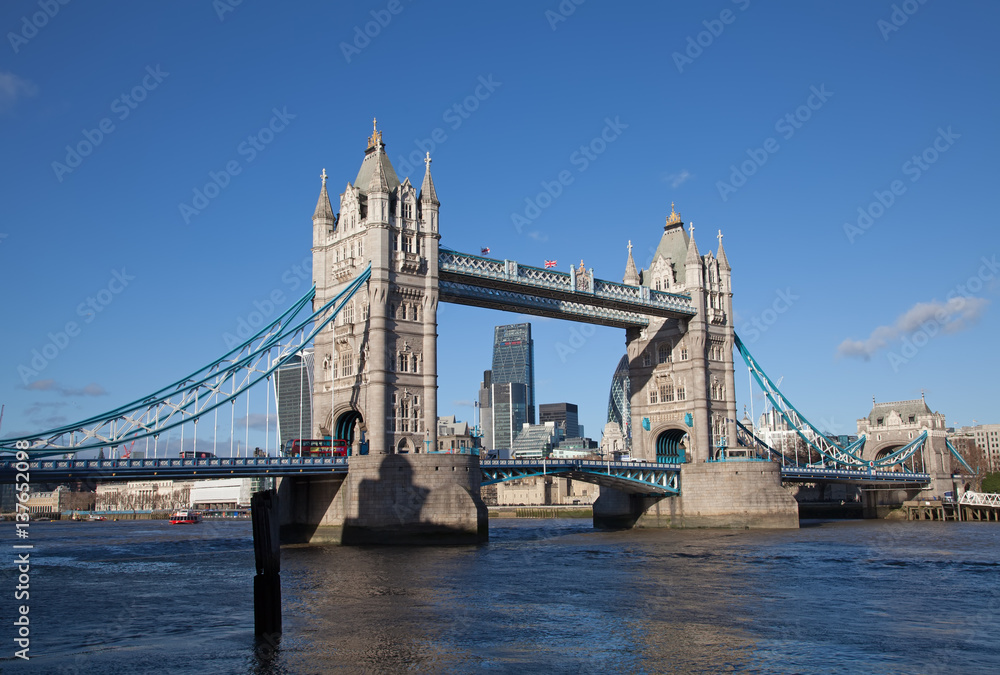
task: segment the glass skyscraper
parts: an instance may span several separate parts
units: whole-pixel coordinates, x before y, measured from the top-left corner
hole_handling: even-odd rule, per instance
[[[530,323],[509,325],[496,326],[495,330],[492,367],[492,384],[516,383],[525,385],[526,421],[535,424],[533,364],[533,346]]]
[[[275,371],[274,385],[277,404],[278,432],[282,449],[288,440],[299,438],[311,438],[313,433],[312,424],[312,405],[313,369],[314,353],[309,350],[303,350]]]
[[[526,387],[519,383],[510,383],[498,384],[494,382],[491,386],[492,405],[491,409],[492,445],[490,449],[500,451],[512,449],[514,440],[522,430],[523,425],[526,421]]]
[[[609,394],[608,413],[608,422],[613,422],[618,425],[626,444],[627,449],[631,449],[631,425],[629,361],[627,353],[620,361],[614,373]]]

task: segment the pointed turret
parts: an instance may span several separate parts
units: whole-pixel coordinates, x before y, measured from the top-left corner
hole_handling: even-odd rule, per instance
[[[721,270],[726,271],[731,271],[731,269],[723,247],[723,235],[720,228],[718,235],[718,239],[719,243],[717,257],[716,255]]]
[[[373,166],[373,170],[367,188],[367,192],[370,196],[374,193],[381,193],[388,194],[390,190],[381,156],[383,153],[380,140],[375,150],[376,154]]]
[[[628,254],[625,274],[622,282],[627,285],[638,286],[640,283],[640,279],[632,254],[632,245],[629,239],[628,246]]]
[[[685,260],[685,285],[689,291],[693,289],[703,287],[703,272],[702,261],[698,251],[694,236],[694,227],[692,222],[689,226],[689,232],[687,252]]]
[[[685,264],[697,263],[700,264],[700,257],[694,237],[694,227],[692,222],[689,227],[689,237]]]
[[[313,217],[314,222],[328,222],[331,226],[334,220],[334,216],[326,186],[327,176],[324,168],[321,175],[322,183],[321,191]]]
[[[425,174],[418,199],[422,202],[429,202],[440,206],[430,169],[431,158],[428,151],[425,159],[426,169]]]

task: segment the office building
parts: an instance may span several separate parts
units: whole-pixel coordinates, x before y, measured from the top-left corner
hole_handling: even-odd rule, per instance
[[[514,439],[527,421],[527,394],[526,385],[519,383],[498,383],[494,381],[491,388],[492,437],[490,441],[490,450],[496,451],[499,456],[512,448]]]
[[[534,396],[533,347],[530,323],[519,324],[496,326],[495,329],[492,368],[492,384],[500,384],[515,383],[524,385],[526,397],[526,422],[535,423]]]
[[[488,370],[484,372],[479,392],[478,401],[477,401],[479,432],[483,449],[488,451],[494,449],[493,442],[492,401],[491,386],[492,372]]]
[[[539,405],[539,422],[543,424],[550,421],[555,423],[556,428],[560,431],[562,438],[573,438],[581,436],[578,420],[578,405],[563,402],[559,403],[543,404]]]
[[[619,362],[614,373],[609,394],[608,413],[607,422],[615,424],[624,443],[624,451],[628,452],[631,448],[631,393],[628,355],[624,355]],[[584,432],[580,431],[581,437]]]
[[[304,350],[275,371],[274,382],[277,410],[278,432],[281,448],[291,439],[312,437],[313,351]]]

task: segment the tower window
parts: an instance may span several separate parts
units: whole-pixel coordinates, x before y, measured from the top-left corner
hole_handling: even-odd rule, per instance
[[[343,378],[348,377],[353,375],[353,354],[349,352],[340,355],[340,370],[339,377]]]
[[[660,390],[661,400],[664,402],[673,402],[675,397],[674,386],[672,383],[665,383],[660,386]]]

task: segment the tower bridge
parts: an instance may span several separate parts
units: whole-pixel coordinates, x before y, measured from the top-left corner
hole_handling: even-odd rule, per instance
[[[287,542],[476,542],[488,537],[488,515],[479,493],[481,484],[552,473],[603,485],[593,513],[597,524],[684,527],[797,527],[797,505],[783,482],[847,481],[909,489],[947,490],[956,454],[944,437],[943,418],[905,412],[906,419],[875,415],[859,442],[842,447],[821,433],[788,402],[735,334],[732,322],[732,272],[719,231],[717,250],[703,253],[673,205],[666,219],[649,269],[637,269],[628,243],[623,282],[601,280],[581,263],[567,273],[457,252],[440,246],[440,205],[428,156],[419,190],[407,177],[400,181],[385,152],[381,132],[374,128],[355,180],[346,182],[335,214],[323,170],[312,230],[314,288],[278,319],[213,363],[149,396],[87,420],[27,437],[0,441],[0,448],[18,456],[0,464],[0,480],[12,480],[19,460],[29,462],[33,480],[49,477],[278,476],[283,536]],[[444,301],[623,328],[629,383],[632,463],[578,461],[502,464],[466,455],[437,454],[437,306]],[[197,421],[235,404],[306,347],[314,349],[312,436],[347,439],[352,456],[323,463],[300,458],[110,461],[44,459],[48,456],[90,448],[115,448],[144,439],[156,447],[162,434],[191,432],[197,444]],[[768,444],[736,420],[735,353],[807,450],[804,461]],[[873,433],[878,445],[865,446]]]

